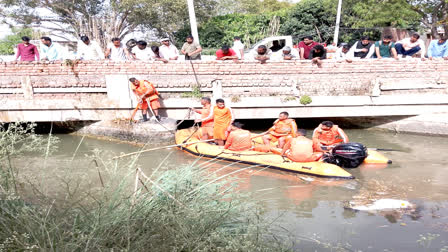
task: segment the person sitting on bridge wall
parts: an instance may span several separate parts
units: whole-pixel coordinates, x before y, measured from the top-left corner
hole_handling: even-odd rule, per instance
[[[179,54],[179,52],[176,46],[170,42],[169,38],[163,38],[160,40],[162,44],[159,48],[160,54],[161,57],[167,60],[171,60],[175,61],[178,60]]]
[[[132,56],[134,60],[149,61],[153,59],[155,55],[151,48],[147,46],[147,42],[142,40],[141,40],[137,42],[137,46],[133,47],[131,52],[131,56]]]
[[[323,152],[314,152],[313,145],[313,141],[305,137],[306,133],[305,129],[299,129],[296,133],[297,137],[291,138],[287,140],[283,148],[284,149],[272,148],[271,149],[272,152],[286,157],[295,162],[311,162],[319,160],[323,156]]]
[[[205,118],[199,119],[195,122],[200,122],[207,121],[213,119],[214,123],[213,130],[213,138],[215,139],[215,143],[223,147],[226,139],[229,127],[234,120],[232,109],[230,107],[226,107],[223,99],[217,99],[216,104],[210,114]]]
[[[232,60],[236,61],[238,58],[236,52],[227,45],[224,45],[220,48],[222,49],[217,50],[215,54],[216,54],[216,60]]]
[[[112,43],[108,44],[106,50],[105,57],[108,58],[113,61],[126,61],[127,59],[131,59],[131,57],[129,51],[126,47],[121,41],[120,39],[115,37],[116,38],[112,38]]]
[[[318,42],[313,41],[313,37],[311,36],[305,36],[303,39],[303,41],[299,42],[298,46],[300,54],[300,59],[302,60],[309,59],[309,54],[311,50],[315,46],[319,44]]]
[[[209,120],[202,121],[201,125],[200,134],[200,138],[203,140],[207,140],[213,137],[213,123],[214,125],[213,119],[207,119]],[[211,99],[208,97],[202,97],[201,100],[202,109],[198,109],[192,108],[192,110],[196,113],[201,114],[201,118],[204,119],[208,117],[210,115],[211,111]]]
[[[344,60],[349,63],[351,63],[353,60],[351,56],[349,54],[350,47],[348,44],[344,43],[337,49],[337,50],[335,54],[335,59],[338,60]]]
[[[104,54],[99,44],[95,41],[91,41],[88,36],[84,35],[80,37],[80,41],[78,41],[77,46],[77,52],[76,57],[81,60],[104,60],[105,58]]]
[[[238,57],[239,58],[237,59],[244,60],[244,45],[241,41],[241,38],[237,36],[234,37],[234,42],[232,48],[236,53]]]
[[[442,58],[446,60],[448,60],[448,45],[447,38],[443,36],[442,36],[437,40],[432,40],[428,48],[428,57],[431,61],[434,58]]]
[[[399,57],[403,56],[404,57],[408,56],[410,57],[415,54],[419,52],[420,52],[420,56],[423,61],[426,53],[425,49],[425,45],[424,40],[420,39],[420,35],[416,33],[414,33],[410,38],[406,38],[396,42],[395,46],[398,56]]]
[[[192,35],[188,35],[190,36],[187,36],[186,41],[183,45],[181,49],[181,53],[185,55],[185,60],[201,60],[201,54],[202,48],[199,44],[198,42],[194,41],[194,39]]]
[[[154,54],[154,57],[153,55],[152,60],[159,61],[161,61],[165,63],[169,63],[167,62],[169,61],[160,56],[160,54],[159,47],[154,45],[152,47],[151,45],[151,50]]]
[[[316,45],[310,52],[309,57],[312,61],[312,64],[316,64],[319,67],[323,66],[322,65],[322,60],[325,59],[326,59],[326,50],[323,45]]]
[[[269,146],[271,141],[278,141],[278,148],[283,148],[284,145],[287,139],[292,137],[296,137],[297,125],[294,119],[289,119],[289,115],[288,112],[281,112],[278,119],[274,123],[274,124],[266,133],[262,138],[265,145]]]
[[[355,42],[351,48],[349,52],[351,56],[356,58],[367,59],[371,58],[374,52],[374,48],[373,44],[369,41],[369,37],[367,36],[362,36],[360,41]]]
[[[337,144],[342,143],[346,143],[349,141],[348,137],[345,132],[332,122],[330,121],[323,121],[313,132],[313,140],[314,150],[320,152],[329,151],[334,148]]]
[[[288,46],[285,46],[282,50],[282,51],[276,53],[276,60],[282,61],[285,60],[295,60],[299,58],[299,57],[298,53],[296,49],[292,49]]]
[[[242,129],[243,125],[242,123],[237,122],[233,122],[230,127],[230,132],[227,138],[225,145],[224,144],[224,149],[228,149],[232,151],[246,151],[252,149],[252,144],[251,135],[250,131]]]
[[[20,61],[35,61],[35,60],[39,61],[40,59],[39,53],[37,47],[34,45],[30,43],[30,38],[26,36],[22,36],[22,41],[23,43],[18,44],[17,47],[16,62],[20,57]]]
[[[142,110],[143,121],[148,121],[147,115],[148,111],[148,104],[147,100],[148,98],[150,103],[149,105],[151,108],[156,120],[160,121],[160,117],[157,110],[161,107],[159,102],[159,98],[158,94],[159,94],[152,83],[146,80],[138,80],[133,77],[128,80],[131,82],[131,89],[139,100],[138,109]],[[136,109],[131,118],[131,119],[135,116]]]
[[[268,48],[264,45],[260,45],[259,47],[258,45],[257,51],[255,51],[253,55],[253,59],[258,61],[262,64],[266,63],[266,61],[270,59],[272,52],[270,49],[266,49]]]
[[[52,42],[51,38],[45,36],[40,38],[42,43],[40,57],[41,55],[41,60],[55,61],[56,60],[63,60],[65,55],[64,54],[64,50],[57,44]]]
[[[375,52],[373,55],[374,58],[379,58],[377,59],[385,58],[389,58],[393,57],[394,59],[398,59],[397,52],[395,48],[395,44],[392,40],[392,36],[390,35],[385,35],[381,41],[376,41],[375,44]]]

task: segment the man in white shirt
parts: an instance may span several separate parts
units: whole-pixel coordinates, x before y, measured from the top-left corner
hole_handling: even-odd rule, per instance
[[[110,60],[115,61],[124,61],[128,59],[132,59],[127,48],[122,44],[120,39],[118,38],[112,38],[112,43],[108,44],[105,56],[107,58],[111,57],[110,58]]]
[[[238,57],[238,59],[243,60],[244,60],[244,45],[241,41],[241,38],[237,36],[235,36],[234,39],[234,43],[232,47],[232,48],[236,53]]]
[[[424,40],[420,39],[420,35],[416,33],[414,33],[410,38],[406,38],[396,42],[395,46],[398,56],[403,55],[403,57],[407,56],[411,56],[415,54],[420,51],[420,55],[421,59],[424,59],[426,51]]]
[[[77,58],[83,60],[102,60],[105,58],[102,50],[98,43],[94,41],[90,41],[88,37],[86,36],[81,36],[80,41],[78,41],[77,50]]]
[[[335,59],[338,60],[344,60],[349,63],[352,62],[352,55],[349,54],[350,46],[347,44],[345,43],[337,49],[335,53]]]
[[[41,43],[42,41],[40,57],[42,61],[43,60],[53,61],[58,60],[62,60],[65,58],[64,55],[65,54],[63,49],[58,45],[52,42],[51,38],[47,37],[43,36],[45,37],[41,37]]]
[[[261,46],[258,46],[257,50],[253,52],[253,59],[260,62],[261,64],[265,64],[267,60],[270,60],[272,53],[273,52],[264,45],[259,45]]]
[[[160,55],[162,57],[167,60],[177,60],[179,56],[179,52],[177,48],[172,44],[171,44],[169,39],[168,38],[164,38],[162,39],[161,40],[162,46],[159,47]]]
[[[279,51],[275,53],[273,53],[273,59],[277,61],[281,61],[294,60],[300,59],[300,57],[298,51],[295,49],[291,49],[291,47],[287,46],[285,46]]]
[[[132,56],[135,60],[150,61],[154,59],[155,57],[155,55],[151,48],[147,47],[147,42],[146,42],[142,40],[137,42],[137,46],[133,47],[132,52]]]

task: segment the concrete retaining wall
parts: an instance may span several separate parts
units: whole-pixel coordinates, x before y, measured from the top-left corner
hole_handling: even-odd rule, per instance
[[[182,119],[186,114],[186,108],[199,105],[198,99],[184,98],[198,82],[202,94],[216,97],[225,97],[240,118],[272,118],[277,116],[279,110],[289,110],[295,117],[356,116],[400,115],[416,115],[430,112],[448,111],[448,61],[422,61],[418,59],[405,59],[398,61],[391,59],[383,60],[361,60],[351,63],[326,60],[321,69],[307,61],[273,62],[262,64],[254,62],[244,62],[240,63],[212,61],[172,62],[165,64],[161,62],[119,62],[103,61],[81,62],[70,61],[64,62],[8,62],[0,63],[0,121],[16,121],[20,120],[33,121],[98,120],[127,117],[136,103],[127,81],[129,77],[143,78],[153,82],[162,94],[164,114],[177,119]],[[307,94],[313,98],[313,103],[307,106],[301,105],[296,97]]]

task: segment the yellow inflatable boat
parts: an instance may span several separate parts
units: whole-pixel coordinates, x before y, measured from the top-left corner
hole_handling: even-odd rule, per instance
[[[253,165],[258,165],[261,167],[267,167],[287,171],[329,178],[354,179],[354,177],[348,172],[336,165],[320,162],[311,162],[301,163],[293,162],[276,154],[251,151],[236,152],[222,149],[221,147],[203,142],[198,142],[199,140],[195,133],[192,137],[193,129],[183,129],[177,131],[175,137],[176,144],[180,144],[184,143],[181,148],[183,150],[195,155],[211,158],[215,158],[223,160]]]

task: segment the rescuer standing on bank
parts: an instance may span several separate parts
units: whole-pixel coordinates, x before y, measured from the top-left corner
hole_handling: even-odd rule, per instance
[[[139,99],[138,109],[142,110],[143,120],[146,121],[148,120],[147,116],[148,110],[148,103],[147,98],[149,101],[149,105],[156,119],[156,120],[160,121],[160,117],[158,113],[158,109],[160,108],[159,98],[159,94],[152,83],[146,80],[138,80],[135,78],[130,78],[129,80],[131,83],[131,89],[137,97],[138,101]],[[134,117],[135,111],[132,117]]]

